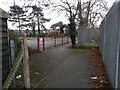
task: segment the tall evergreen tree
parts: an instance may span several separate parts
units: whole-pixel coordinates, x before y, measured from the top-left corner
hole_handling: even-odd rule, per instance
[[[21,36],[21,27],[20,29],[21,25],[21,21],[25,21],[26,19],[22,17],[26,16],[25,13],[25,12],[21,7],[17,5],[12,5],[14,6],[10,6],[9,17],[9,21],[14,23],[15,25],[16,21],[19,25],[18,24],[19,29],[19,33]]]
[[[29,7],[33,8],[32,9],[32,12],[30,13],[30,17],[32,14],[33,18],[36,18],[33,20],[37,19],[38,33],[39,35],[40,33],[40,26],[43,26],[43,23],[50,21],[50,19],[48,19],[44,18],[44,15],[42,7],[35,5]]]
[[[40,26],[46,29],[44,25],[42,25],[46,22],[50,21],[50,19],[48,19],[44,18],[43,8],[39,6],[35,5],[30,5],[32,6],[29,5],[25,7],[29,10],[30,9],[31,10],[28,15],[27,17],[29,18],[30,22],[28,25],[31,27],[32,26],[33,31],[33,35],[35,35],[35,27],[37,24],[38,30],[38,34],[40,34]]]

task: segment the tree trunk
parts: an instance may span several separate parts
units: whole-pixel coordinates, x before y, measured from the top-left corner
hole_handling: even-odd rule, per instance
[[[38,22],[37,20],[38,24],[38,34],[40,34],[40,25],[39,18],[37,18]]]
[[[35,32],[35,22],[33,22],[33,35],[34,37],[36,33]]]
[[[89,16],[90,12],[90,8],[91,2],[90,0],[88,3],[86,15],[86,23],[85,21],[86,25],[87,26],[88,26],[88,22],[90,21],[88,21],[90,14]]]
[[[18,18],[19,28],[19,35],[21,36],[20,24],[20,19],[18,14]]]
[[[76,35],[70,35],[71,40],[72,44],[72,48],[74,48],[76,41]]]
[[[69,28],[69,34],[71,39],[72,47],[73,48],[75,46],[76,42],[76,34],[77,34],[76,30],[75,17],[71,16],[69,20],[70,22],[69,26],[68,24]]]

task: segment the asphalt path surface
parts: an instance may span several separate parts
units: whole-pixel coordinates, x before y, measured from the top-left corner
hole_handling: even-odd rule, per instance
[[[31,80],[31,84],[33,88],[93,88],[94,86],[93,82],[91,80],[91,75],[95,73],[94,67],[91,65],[89,61],[90,51],[85,49],[71,49],[67,47],[71,45],[69,44],[65,44],[67,45],[56,47],[57,48],[52,48],[44,51],[40,53],[36,53],[31,55],[30,58],[30,66]]]

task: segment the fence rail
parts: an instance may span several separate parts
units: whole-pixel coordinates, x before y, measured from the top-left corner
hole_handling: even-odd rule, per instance
[[[120,88],[120,2],[115,2],[110,10],[103,21],[102,22],[100,26],[100,46],[101,56],[102,54],[104,64],[109,77],[109,79],[113,88]]]

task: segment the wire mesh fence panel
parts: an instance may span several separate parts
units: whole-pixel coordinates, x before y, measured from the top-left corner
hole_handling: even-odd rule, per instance
[[[63,42],[64,44],[65,42],[65,44],[70,42],[70,38],[67,36],[65,36]]]
[[[54,46],[54,38],[45,38],[45,49],[47,49]]]
[[[37,38],[28,38],[27,40],[28,44],[28,48],[29,47],[33,49],[37,49]]]
[[[63,43],[63,38],[56,38],[56,45],[62,45]]]
[[[69,42],[69,38],[67,37],[65,37],[61,38],[63,37],[56,38],[58,37],[54,38],[56,37],[40,37],[39,40],[39,48],[41,52],[43,49],[43,48],[46,49],[53,47],[54,47],[65,44]],[[29,38],[27,39],[28,45],[29,48],[34,49],[38,49],[38,38],[36,37],[32,38]]]

